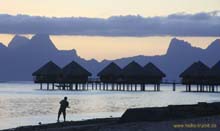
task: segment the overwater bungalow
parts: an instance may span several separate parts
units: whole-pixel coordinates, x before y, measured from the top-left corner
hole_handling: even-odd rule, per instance
[[[99,75],[100,81],[99,85],[100,84],[102,83],[103,85],[103,90],[107,90],[109,89],[108,87],[109,83],[111,86],[111,90],[115,90],[115,84],[116,86],[116,90],[119,90],[122,88],[119,89],[119,85],[121,87],[120,83],[121,81],[120,74],[122,70],[118,65],[113,62],[112,62],[108,65],[97,74],[98,77]],[[97,89],[97,85],[96,83],[96,87]]]
[[[207,83],[207,78],[206,74],[210,69],[209,67],[200,61],[194,63],[183,72],[180,75],[180,76],[182,79],[182,84],[185,84],[186,86],[186,91],[191,91],[191,85],[197,85],[197,91],[203,91],[204,91],[204,87]],[[200,86],[200,90],[199,90],[198,86]]]
[[[123,68],[120,75],[124,83],[145,83],[145,80],[146,72],[143,67],[134,61],[132,61],[132,62],[128,64],[128,65]]]
[[[80,65],[74,61],[73,61],[67,65],[65,67],[64,66],[62,70],[63,74],[63,77],[62,82],[71,83],[86,83],[88,81],[88,77],[92,75],[90,72],[89,72],[84,68]]]
[[[159,91],[160,89],[160,84],[163,78],[164,77],[166,76],[161,70],[152,63],[149,63],[145,65],[144,68],[146,75],[145,73],[145,77],[144,80],[145,84],[153,84],[154,86],[154,91]]]
[[[210,85],[220,85],[220,61],[216,63],[210,70],[207,74],[207,78],[208,76],[207,80]]]
[[[38,70],[33,73],[32,72],[32,76],[34,76],[34,82],[37,83],[53,83],[60,82],[62,74],[62,72],[61,68],[51,61],[50,61],[44,65],[38,69]]]
[[[158,84],[162,81],[163,77],[166,77],[165,73],[164,73],[157,67],[152,63],[151,62],[147,64],[144,66],[144,68],[146,73],[145,78],[145,83],[150,84]]]
[[[140,90],[143,91],[145,91],[145,79],[146,73],[144,69],[144,68],[134,61],[132,61],[132,62],[128,64],[128,65],[123,68],[120,74],[121,80],[123,84],[123,87],[125,83],[127,86],[127,90],[133,90],[133,85],[135,85],[135,90],[137,90],[137,84],[140,84],[141,88]]]
[[[62,82],[61,86],[63,87],[63,90],[65,90],[65,87],[69,87],[69,90],[73,90],[73,84],[75,84],[75,90],[80,90],[78,89],[86,90],[85,85],[88,81],[88,77],[92,75],[90,72],[89,72],[84,68],[80,65],[74,61],[73,61],[67,65],[66,66],[62,68],[63,78],[62,77]],[[79,88],[80,84],[82,88]]]
[[[99,76],[101,82],[110,83],[115,83],[120,81],[120,74],[122,70],[118,65],[113,62],[112,62],[108,65],[97,74],[97,76]]]
[[[33,73],[32,72],[32,76],[34,76],[34,82],[36,83],[40,83],[41,85],[41,90],[42,88],[42,83],[47,83],[47,89],[49,89],[49,83],[52,83],[53,85],[53,89],[54,87],[54,83],[59,83],[61,81],[62,77],[62,72],[61,68],[51,61],[50,61],[44,65],[38,69],[38,70]]]

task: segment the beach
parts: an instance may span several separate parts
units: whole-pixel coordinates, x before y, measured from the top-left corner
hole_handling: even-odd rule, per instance
[[[3,130],[6,131],[70,131],[74,130],[75,131],[157,131],[167,129],[165,130],[174,131],[192,130],[194,131],[207,130],[218,131],[220,127],[220,115],[216,115],[218,116],[213,116],[196,118],[179,120],[164,121],[156,122],[138,122],[122,123],[118,123],[119,118],[115,118],[97,119],[82,121],[74,121],[62,123],[56,123],[43,125],[33,126],[28,126],[20,127],[13,129]]]

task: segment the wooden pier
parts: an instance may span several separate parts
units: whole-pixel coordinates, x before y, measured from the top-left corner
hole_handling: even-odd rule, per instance
[[[182,91],[189,92],[220,92],[220,88],[219,90],[220,85],[183,85],[182,83],[178,82],[179,83],[171,82],[162,82],[159,84],[144,84],[118,83],[103,83],[103,82],[92,79],[86,83],[40,83],[40,89],[43,90],[57,90],[76,91],[87,91],[91,90],[108,91],[123,91],[138,92],[143,91],[150,92],[154,91],[157,92],[163,90],[161,89],[164,85],[168,85],[167,86],[163,88],[171,88],[169,89],[175,92],[177,89],[180,90],[180,88],[182,88]],[[181,86],[183,86],[182,87],[178,87]]]
[[[40,89],[43,90],[61,90],[78,91],[96,90],[105,91],[160,91],[160,84],[155,84],[131,83],[104,83],[100,81],[89,81],[86,83],[39,83],[40,85]]]

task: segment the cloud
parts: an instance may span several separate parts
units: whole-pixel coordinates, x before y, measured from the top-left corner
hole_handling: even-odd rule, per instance
[[[214,11],[212,12],[204,12],[193,14],[180,13],[172,14],[167,16],[147,17],[129,15],[127,16],[112,16],[107,19],[99,18],[73,17],[64,17],[60,18],[54,17],[46,17],[23,15],[16,15],[16,16],[5,14],[0,14],[0,33],[26,34],[32,34],[41,33],[45,34],[68,35],[85,35],[112,36],[153,36],[160,35],[183,36],[220,36],[220,11]]]

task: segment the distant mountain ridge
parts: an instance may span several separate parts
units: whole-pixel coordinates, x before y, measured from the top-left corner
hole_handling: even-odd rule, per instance
[[[8,48],[12,48],[10,49],[16,48],[14,49],[19,48],[25,46],[30,40],[28,38],[17,35],[15,35],[8,45]]]
[[[191,44],[185,41],[174,38],[171,41],[168,49],[165,55],[149,56],[144,56],[142,55],[124,58],[113,60],[104,60],[101,62],[99,62],[94,59],[86,60],[77,55],[76,50],[58,50],[50,39],[49,35],[41,34],[36,34],[30,39],[22,36],[16,35],[11,41],[7,47],[0,43],[0,58],[1,62],[0,75],[0,81],[17,81],[32,80],[31,74],[37,69],[44,64],[51,60],[58,64],[61,68],[73,60],[77,62],[83,66],[89,71],[93,74],[93,77],[108,64],[113,61],[115,62],[122,68],[126,65],[132,61],[136,61],[143,66],[149,62],[153,63],[166,73],[166,79],[170,81],[179,81],[179,74],[187,68],[192,63],[199,60],[205,63],[210,66],[214,65],[218,61],[220,60],[220,40],[218,39],[214,41],[205,49],[203,49],[191,46]]]

